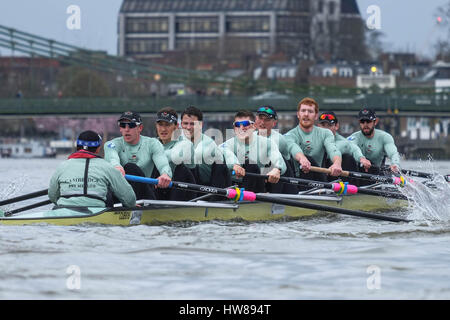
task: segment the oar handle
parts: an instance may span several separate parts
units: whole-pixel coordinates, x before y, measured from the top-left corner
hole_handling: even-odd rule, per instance
[[[138,182],[145,183],[153,185],[158,185],[159,181],[158,179],[151,178],[139,176],[132,175],[126,174],[125,177],[128,181]],[[172,181],[169,185],[169,188],[172,187],[173,182]]]
[[[316,172],[318,173],[331,174],[331,169],[319,167],[311,166],[310,169],[310,171]],[[349,171],[345,171],[343,170],[340,176],[347,177],[350,175]]]

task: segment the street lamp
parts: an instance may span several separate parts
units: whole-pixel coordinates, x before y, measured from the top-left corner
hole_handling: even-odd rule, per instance
[[[161,75],[157,73],[157,74],[154,75],[154,79],[157,83],[157,95],[160,96],[161,94],[160,85]]]

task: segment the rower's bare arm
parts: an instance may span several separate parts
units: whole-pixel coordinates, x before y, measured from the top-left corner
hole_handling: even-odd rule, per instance
[[[120,172],[124,177],[125,175],[126,174],[124,169],[121,165],[117,165],[113,167]]]
[[[333,164],[328,168],[331,170],[330,175],[333,176],[340,176],[342,172],[342,168],[341,164],[342,162],[342,158],[338,156],[334,156],[336,157],[333,157]]]
[[[359,160],[361,165],[364,167],[366,173],[367,171],[368,173],[368,171],[371,166],[371,164],[370,160],[366,159],[365,157],[361,157]]]
[[[303,153],[300,152],[295,155],[295,159],[300,165],[303,172],[307,173],[310,171],[311,165],[310,161],[309,161]]]

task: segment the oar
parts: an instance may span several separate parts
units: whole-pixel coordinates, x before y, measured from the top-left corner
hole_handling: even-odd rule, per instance
[[[29,210],[46,205],[53,203],[49,200],[45,200],[31,205],[16,209],[9,211],[7,211],[3,213],[5,217],[11,216],[11,215],[28,210]]]
[[[330,183],[324,182],[305,179],[286,177],[280,177],[279,181],[285,183],[299,185],[304,185],[313,188],[317,188],[330,189],[337,193],[342,194],[355,194],[357,191],[357,187],[353,185],[336,183]],[[245,175],[251,177],[268,179],[267,175],[258,174],[256,173],[246,172]],[[234,175],[234,171],[232,174]]]
[[[7,205],[12,203],[30,199],[46,195],[48,194],[48,189],[46,189],[44,190],[38,191],[31,193],[19,196],[12,198],[6,200],[0,201],[0,206],[2,206]]]
[[[225,189],[188,183],[172,181],[168,187],[191,190],[205,193],[209,193],[223,195],[236,201],[240,201],[244,200],[253,201],[257,200],[262,202],[266,202],[297,207],[343,214],[373,219],[397,222],[410,222],[410,220],[399,218],[386,216],[363,211],[344,209],[345,208],[334,207],[302,202],[296,200],[282,199],[262,194],[256,194],[252,192],[239,189]],[[124,175],[127,180],[155,185],[158,184],[158,180],[139,176],[129,175]]]
[[[409,176],[419,177],[421,178],[432,179],[436,176],[433,174],[431,174],[417,171],[406,169],[402,169],[401,172],[406,175]],[[445,175],[444,177],[447,182],[450,182],[450,175]]]
[[[330,189],[339,194],[339,195],[358,194],[356,193],[376,196],[380,196],[393,198],[407,200],[407,197],[400,193],[387,191],[377,190],[372,190],[363,188],[359,188],[354,185],[342,183],[330,183],[311,180],[297,178],[285,177],[280,177],[280,182],[299,185],[300,184],[308,186],[314,188],[319,188]],[[246,176],[249,176],[259,178],[269,178],[265,175],[263,175],[254,173],[246,172]]]
[[[342,170],[341,176],[346,177],[359,178],[371,180],[375,182],[387,183],[388,184],[401,185],[401,186],[405,184],[405,179],[402,177],[392,177],[382,176],[371,174],[358,172],[346,171]],[[329,174],[331,173],[331,170],[327,168],[323,168],[319,167],[311,166],[310,170],[314,172]]]
[[[401,173],[405,175],[410,176],[428,179],[430,180],[434,179],[435,175],[435,174],[428,173],[412,170],[407,169],[403,169],[402,168]],[[444,175],[444,179],[448,182],[450,182],[450,175]],[[378,167],[373,167],[376,168],[380,170],[380,168]],[[414,182],[413,180],[409,180],[410,182]],[[389,167],[386,167],[386,169],[389,169]]]

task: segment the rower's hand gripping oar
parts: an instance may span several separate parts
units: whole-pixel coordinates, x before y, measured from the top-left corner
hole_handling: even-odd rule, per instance
[[[307,203],[294,200],[277,198],[262,194],[256,194],[250,191],[246,191],[242,189],[234,188],[236,189],[225,189],[188,183],[172,181],[169,187],[173,187],[182,189],[186,189],[206,193],[220,194],[236,201],[253,201],[257,200],[262,202],[266,202],[310,209],[315,210],[325,211],[373,219],[397,222],[411,222],[405,219],[375,214],[363,211],[352,210],[336,207],[325,206],[312,203]],[[129,175],[125,175],[125,178],[130,181],[145,183],[156,185],[158,184],[158,180],[139,176]]]

